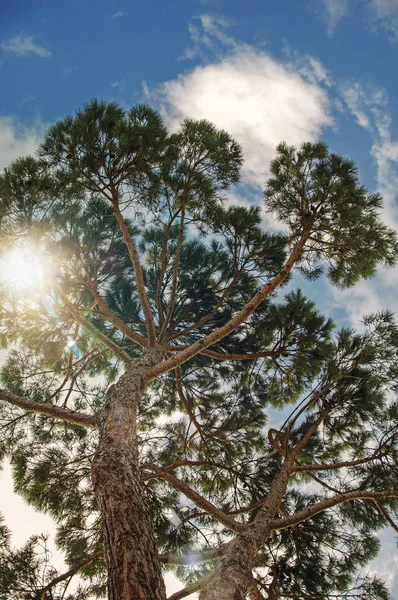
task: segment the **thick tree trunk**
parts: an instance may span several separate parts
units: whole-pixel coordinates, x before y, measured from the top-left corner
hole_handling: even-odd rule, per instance
[[[119,382],[108,390],[105,409],[102,419],[99,445],[92,466],[92,480],[103,522],[104,545],[108,574],[108,600],[166,600],[165,589],[156,547],[155,538],[140,477],[139,460],[137,445],[136,421],[138,402],[146,386],[145,369],[155,361],[148,356],[137,361],[133,368],[120,378]]]
[[[252,567],[256,553],[261,549],[271,533],[272,529],[270,522],[277,512],[286,490],[289,478],[291,466],[291,460],[286,460],[279,472],[275,477],[262,507],[253,523],[248,526],[246,531],[237,535],[237,537],[229,542],[224,552],[217,570],[215,574],[204,587],[199,596],[199,600],[245,600],[248,589],[252,582]]]

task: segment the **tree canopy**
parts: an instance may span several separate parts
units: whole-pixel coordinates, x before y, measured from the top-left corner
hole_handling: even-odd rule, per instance
[[[379,551],[378,532],[398,518],[398,421],[397,384],[398,328],[390,312],[364,316],[364,331],[338,330],[294,284],[295,272],[313,280],[323,275],[341,289],[373,276],[380,265],[394,266],[398,256],[397,236],[380,218],[382,199],[361,185],[353,162],[330,152],[323,142],[304,144],[298,149],[280,143],[264,190],[263,207],[283,224],[283,233],[267,232],[261,205],[230,205],[227,190],[238,182],[243,152],[230,135],[205,121],[185,120],[177,132],[169,134],[158,113],[145,105],[125,111],[115,105],[94,101],[48,129],[36,157],[19,158],[0,177],[0,250],[6,257],[20,251],[31,268],[17,284],[12,278],[1,281],[0,340],[9,353],[1,372],[0,409],[0,455],[11,462],[16,491],[32,506],[51,515],[57,524],[56,544],[63,552],[69,569],[63,574],[50,567],[45,538],[34,537],[21,550],[12,549],[6,525],[0,526],[0,599],[37,600],[115,598],[165,598],[160,567],[174,570],[184,588],[169,598],[177,600],[199,590],[201,599],[356,598],[388,600],[386,584],[366,574],[366,565]],[[77,592],[66,591],[72,576],[78,573],[81,579]],[[128,575],[118,561],[132,547]],[[126,523],[124,530],[112,531],[116,518]],[[123,593],[116,580],[127,582]]]

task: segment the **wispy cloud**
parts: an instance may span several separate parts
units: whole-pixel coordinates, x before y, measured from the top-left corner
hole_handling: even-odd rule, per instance
[[[324,127],[332,124],[327,95],[323,88],[267,54],[252,47],[238,42],[225,33],[226,24],[205,14],[196,22],[193,37],[198,46],[212,50],[215,44],[219,44],[219,55],[210,63],[197,67],[190,72],[163,84],[157,91],[158,100],[169,126],[176,128],[185,117],[207,119],[230,132],[242,145],[245,157],[243,176],[245,182],[262,187],[268,174],[269,163],[274,155],[276,144],[285,139],[289,144],[298,145],[305,141],[316,139]]]
[[[112,16],[112,18],[120,18],[124,16],[124,12],[120,10],[117,10],[119,11],[114,12]]]
[[[121,94],[123,94],[125,86],[124,81],[120,80],[121,81],[115,81],[111,82],[111,88],[117,91]]]
[[[64,77],[68,77],[77,71],[78,71],[79,67],[76,65],[72,65],[70,66],[64,67],[62,71]]]
[[[398,0],[370,0],[369,5],[369,12],[370,24],[376,29],[380,29],[385,30],[390,41],[394,43],[398,41]]]
[[[51,57],[51,52],[47,49],[33,42],[33,37],[28,37],[18,36],[13,38],[8,41],[1,44],[2,51],[9,53],[14,54],[18,56],[27,56],[33,54],[45,58]]]
[[[359,81],[343,82],[338,85],[338,91],[348,111],[354,118],[358,125],[369,133],[371,153],[376,170],[377,191],[381,193],[384,201],[383,221],[394,229],[398,229],[397,201],[398,197],[398,140],[392,137],[392,121],[389,109],[389,103],[387,94],[385,90]],[[398,298],[396,292],[398,284],[398,268],[390,269],[384,268],[379,270],[377,274],[373,279],[366,281],[362,280],[351,289],[343,292],[335,289],[330,290],[336,302],[336,307],[344,306],[348,319],[356,328],[364,314],[390,309],[398,314]]]
[[[9,165],[11,161],[19,157],[34,154],[38,147],[45,129],[44,124],[38,121],[29,128],[21,125],[14,117],[0,117],[0,170]]]
[[[188,29],[191,36],[192,44],[185,49],[183,54],[179,60],[192,59],[198,56],[205,60],[209,55],[218,56],[225,51],[225,47],[234,47],[236,44],[234,38],[229,36],[226,31],[233,23],[222,16],[215,16],[207,14],[204,14],[194,17],[193,21],[189,24]]]
[[[333,35],[336,27],[340,20],[344,17],[347,12],[348,8],[348,0],[321,0],[322,6],[323,4],[324,17],[327,23],[327,31],[330,38]]]
[[[384,31],[392,43],[398,42],[398,0],[363,0],[363,2],[357,4],[360,18],[373,32]],[[327,25],[327,32],[330,38],[333,34],[340,21],[349,14],[350,5],[348,0],[321,0],[321,14]],[[364,10],[360,15],[362,6]],[[317,9],[319,13],[319,4]]]

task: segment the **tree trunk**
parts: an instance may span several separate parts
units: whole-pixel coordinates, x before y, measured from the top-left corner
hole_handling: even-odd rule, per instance
[[[252,582],[252,567],[256,553],[260,550],[270,535],[272,530],[270,523],[277,512],[286,490],[291,470],[291,460],[286,459],[279,472],[275,477],[261,509],[254,520],[245,531],[229,542],[223,554],[218,568],[215,574],[203,588],[199,596],[199,600],[245,600],[248,589]]]
[[[146,386],[145,369],[154,362],[153,357],[147,356],[142,359],[138,359],[134,367],[121,377],[119,381],[108,390],[105,407],[101,421],[100,440],[92,466],[92,480],[103,523],[104,548],[108,573],[108,600],[166,600],[165,588],[157,552],[154,533],[147,506],[143,487],[140,476],[136,423],[137,411],[139,400]]]

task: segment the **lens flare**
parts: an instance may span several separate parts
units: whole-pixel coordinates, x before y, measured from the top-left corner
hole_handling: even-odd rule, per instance
[[[0,258],[0,281],[13,288],[17,291],[37,290],[44,282],[45,272],[43,262],[30,246],[25,246],[16,248],[3,254]]]

